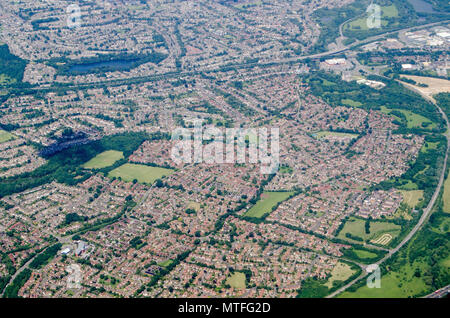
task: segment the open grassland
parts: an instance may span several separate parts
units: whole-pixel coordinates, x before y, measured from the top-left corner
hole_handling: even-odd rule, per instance
[[[246,287],[246,278],[244,273],[238,272],[234,272],[226,281],[227,284],[234,288],[239,289],[245,289]]]
[[[450,173],[449,176],[448,175],[444,185],[443,200],[443,211],[447,213],[450,213]]]
[[[331,136],[338,137],[348,137],[355,138],[359,135],[350,133],[345,133],[329,131],[320,131],[316,133],[315,136],[319,139]]]
[[[427,118],[423,116],[404,109],[389,109],[384,106],[381,106],[381,112],[382,112],[393,117],[401,122],[401,118],[393,114],[390,112],[397,111],[401,113],[405,116],[406,120],[407,128],[426,128],[431,129],[436,128],[436,123],[433,122]]]
[[[338,281],[344,281],[351,277],[354,273],[355,272],[348,264],[340,262],[339,261],[333,269],[330,277],[325,285],[329,288],[333,288],[333,282]]]
[[[158,264],[158,265],[162,267],[166,267],[170,266],[173,262],[173,260],[169,259],[167,260],[162,262]]]
[[[430,150],[436,150],[439,144],[439,142],[425,142],[421,149],[421,152],[425,153],[429,151]]]
[[[112,150],[108,150],[110,151],[105,151],[99,154],[93,158],[83,165],[84,168],[89,169],[98,169],[107,167],[112,165],[117,161],[124,158],[123,152]]]
[[[382,6],[381,9],[381,19],[382,17],[381,24],[383,26],[387,26],[389,22],[385,19],[388,18],[397,18],[399,14],[397,7],[393,4],[389,6]],[[367,20],[368,22],[368,15],[363,17],[355,20],[348,23],[344,26],[344,29],[354,31],[356,30],[361,31],[367,31],[368,29]]]
[[[0,85],[6,85],[11,84],[16,82],[16,80],[4,74],[0,74]]]
[[[146,184],[152,184],[156,180],[169,175],[173,172],[173,170],[164,168],[147,166],[145,165],[133,164],[127,163],[111,171],[107,176],[112,177],[120,178],[125,181],[129,182],[136,179],[138,182]]]
[[[346,236],[347,233],[355,237],[358,237],[364,240],[364,241],[375,240],[382,236],[383,234],[388,233],[394,238],[400,233],[401,228],[400,226],[390,222],[380,221],[370,221],[370,233],[367,234],[365,231],[365,222],[367,221],[358,218],[351,217],[347,221],[342,229],[338,235],[338,238],[344,239],[348,240],[352,242],[358,242]]]
[[[351,99],[343,99],[342,98],[341,103],[344,105],[352,107],[361,107],[363,104],[360,102],[355,101]]]
[[[11,140],[14,139],[14,136],[10,133],[6,131],[2,130],[0,130],[0,143],[6,142]]]
[[[285,200],[293,194],[293,192],[265,192],[261,195],[261,199],[250,209],[243,216],[249,217],[260,218],[266,214],[271,212],[273,207],[274,207],[279,203]]]
[[[427,287],[423,279],[414,275],[416,269],[425,270],[426,265],[420,262],[416,262],[411,265],[407,264],[398,272],[389,272],[381,276],[381,288],[370,288],[365,285],[359,288],[354,292],[344,292],[337,297],[341,298],[406,298],[410,296],[414,296],[427,293]]]
[[[199,212],[201,208],[201,207],[200,203],[194,202],[195,201],[190,201],[188,204],[187,208],[190,209],[192,209],[196,211],[197,212]]]
[[[403,202],[407,204],[409,207],[414,208],[422,199],[423,201],[423,190],[412,190],[408,191],[404,190],[402,190],[400,191],[403,197]]]

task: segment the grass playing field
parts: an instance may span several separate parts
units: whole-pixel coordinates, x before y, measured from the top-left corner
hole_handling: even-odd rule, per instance
[[[261,218],[265,214],[271,212],[273,207],[277,205],[278,203],[283,201],[293,194],[293,192],[265,192],[261,195],[261,199],[250,209],[243,215],[249,217]]]
[[[363,105],[362,103],[355,101],[351,99],[345,99],[341,100],[341,103],[348,106],[353,107],[359,107]]]
[[[340,262],[338,262],[333,269],[331,273],[331,277],[330,277],[325,285],[329,288],[333,288],[333,282],[336,281],[344,281],[351,277],[354,273],[355,271],[347,264]]]
[[[357,257],[361,258],[362,259],[368,259],[377,258],[377,255],[374,253],[364,250],[356,249],[354,248],[353,250]]]
[[[0,130],[0,143],[6,142],[13,139],[15,137],[12,134],[6,131]]]
[[[99,154],[95,157],[93,158],[83,165],[84,168],[89,169],[98,169],[107,167],[112,165],[117,161],[123,158],[124,158],[123,153],[123,152],[112,150],[108,150],[110,151],[105,151]]]
[[[170,266],[173,262],[173,260],[169,259],[167,260],[162,262],[158,264],[158,265],[162,267],[166,267]]]
[[[449,213],[450,213],[450,175],[449,175],[446,180],[444,185],[443,202],[443,208],[444,212]]]
[[[355,138],[359,135],[356,134],[346,133],[327,131],[320,131],[316,133],[316,137],[320,139],[321,138],[327,137],[329,136],[344,137],[348,137]]]
[[[134,164],[127,163],[111,171],[107,176],[112,177],[120,178],[125,181],[129,182],[135,179],[141,183],[148,184],[152,184],[156,180],[169,175],[174,172],[172,169],[168,169],[157,167],[153,167],[144,165]]]
[[[338,238],[345,239],[353,242],[357,242],[347,237],[346,238],[346,233],[350,233],[351,235],[359,237],[366,241],[377,239],[383,234],[388,233],[394,238],[400,233],[401,228],[400,226],[390,222],[378,221],[370,221],[370,233],[366,235],[365,228],[365,220],[360,219],[352,217],[345,223],[343,229],[339,232]]]
[[[234,288],[239,289],[244,289],[246,286],[246,282],[245,284],[246,279],[245,274],[240,272],[234,272],[226,281],[227,284]]]

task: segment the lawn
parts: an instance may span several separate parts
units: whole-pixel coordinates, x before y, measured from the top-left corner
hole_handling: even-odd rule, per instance
[[[199,212],[201,208],[201,207],[200,203],[194,202],[195,201],[190,201],[188,204],[187,209],[193,209],[197,212]]]
[[[327,131],[320,131],[315,134],[315,135],[318,139],[330,136],[341,137],[348,137],[355,138],[359,135],[356,134],[346,133]]]
[[[408,180],[408,182],[398,187],[398,189],[407,190],[417,190],[418,188],[417,184],[415,183],[410,180]]]
[[[402,190],[400,191],[403,197],[403,202],[407,204],[409,207],[414,208],[422,199],[423,201],[423,190],[412,190],[408,191],[404,190]]]
[[[293,194],[293,192],[265,192],[261,195],[261,199],[251,208],[243,216],[258,218],[260,218],[266,214],[271,212],[273,207],[274,207],[279,203],[285,200]]]
[[[400,121],[400,118],[396,116],[391,114],[391,112],[395,110],[404,114],[406,118],[407,122],[407,128],[425,128],[421,125],[423,124],[427,124],[426,128],[431,129],[436,128],[436,124],[427,118],[423,116],[404,109],[389,109],[384,106],[381,106],[381,111],[386,114],[390,115],[396,119]]]
[[[352,107],[359,107],[363,105],[362,103],[355,101],[351,99],[342,99],[341,102],[342,104]]]
[[[357,249],[353,249],[354,252],[357,256],[358,257],[362,259],[373,259],[377,258],[377,254],[364,250]]]
[[[134,164],[127,163],[111,171],[107,176],[112,177],[120,178],[125,181],[129,182],[135,179],[141,183],[148,184],[152,184],[156,180],[169,175],[174,171],[172,169],[168,169],[157,167],[153,167],[144,165]]]
[[[234,272],[226,281],[227,284],[234,288],[239,289],[245,289],[246,287],[246,278],[244,273],[238,272]]]
[[[351,217],[345,224],[343,228],[339,233],[338,238],[344,239],[348,240],[352,242],[358,242],[355,240],[353,240],[345,236],[347,233],[361,238],[365,241],[369,241],[374,239],[378,239],[382,234],[389,233],[394,239],[400,232],[401,228],[400,226],[390,222],[378,221],[370,221],[370,233],[366,235],[365,228],[365,220],[357,218]]]
[[[4,74],[0,74],[0,85],[6,85],[11,84],[16,82],[16,80]]]
[[[333,282],[336,281],[344,281],[351,277],[354,273],[355,271],[347,264],[340,262],[338,262],[331,272],[331,277],[330,277],[325,285],[329,288],[333,288]]]
[[[447,213],[450,213],[450,175],[448,175],[446,180],[444,184],[443,201],[443,211]]]
[[[428,152],[428,150],[436,150],[439,144],[439,142],[425,142],[420,151],[423,153]]]
[[[93,158],[83,165],[84,168],[89,169],[98,169],[107,167],[112,165],[117,161],[124,158],[123,152],[112,150],[108,150],[110,151],[105,151],[99,154],[95,157]]]
[[[173,260],[169,259],[167,260],[162,262],[158,264],[158,265],[162,267],[166,267],[170,266],[173,262]]]
[[[14,139],[14,136],[10,133],[6,131],[2,130],[0,130],[0,143],[6,142],[11,140]]]

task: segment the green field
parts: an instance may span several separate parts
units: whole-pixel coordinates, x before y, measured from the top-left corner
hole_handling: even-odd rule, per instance
[[[0,130],[0,143],[6,142],[11,140],[14,139],[14,136],[10,133],[6,131],[2,130]]]
[[[382,18],[381,23],[382,26],[387,26],[389,22],[385,19],[388,18],[397,18],[399,14],[397,7],[393,4],[389,6],[382,6],[381,9],[382,12],[381,17]],[[348,23],[344,26],[344,29],[349,30],[356,31],[354,30],[367,31],[368,29],[368,24],[367,26],[368,17],[366,16],[353,21],[352,21]]]
[[[146,184],[152,184],[156,180],[169,175],[174,171],[172,169],[168,169],[157,167],[153,167],[144,165],[134,164],[127,163],[109,172],[108,176],[112,178],[113,177],[120,178],[125,181],[130,182],[136,179],[138,182]]]
[[[407,128],[425,128],[421,125],[425,124],[427,129],[431,129],[436,128],[436,124],[427,118],[421,115],[412,112],[407,110],[399,109],[389,109],[384,106],[381,106],[381,111],[384,113],[392,116],[398,120],[402,120],[400,118],[390,113],[393,111],[397,111],[400,112],[405,115],[407,122]]]
[[[234,288],[239,289],[245,289],[246,287],[246,278],[244,273],[238,272],[234,272],[226,281],[227,284]]]
[[[93,158],[83,165],[84,168],[89,169],[98,169],[107,167],[112,165],[117,161],[124,158],[123,152],[112,150],[108,150],[110,151],[105,151],[99,154],[95,157]]]
[[[343,99],[341,100],[342,104],[352,107],[359,107],[363,105],[362,103],[355,101],[351,99]]]
[[[400,233],[401,227],[397,225],[390,222],[378,221],[370,221],[370,233],[366,235],[365,228],[365,220],[357,218],[352,217],[348,219],[343,228],[338,234],[338,238],[344,239],[348,240],[352,242],[358,242],[347,237],[346,238],[346,233],[350,233],[351,235],[356,236],[361,238],[365,241],[376,239],[383,234],[388,233],[394,238]]]
[[[173,260],[169,259],[167,260],[162,262],[158,264],[158,265],[162,267],[166,267],[170,266],[173,262]]]
[[[439,144],[439,142],[425,142],[420,151],[423,153],[428,152],[430,150],[436,150]]]
[[[389,272],[386,274],[381,276],[381,288],[369,288],[365,285],[361,287],[355,292],[345,292],[337,296],[341,298],[405,298],[409,296],[417,296],[415,295],[426,293],[427,287],[422,278],[418,277],[415,277],[414,273],[417,268],[424,270],[425,268],[424,264],[416,262],[411,265],[408,264],[401,268],[401,271],[397,272]]]
[[[279,203],[285,200],[295,192],[265,192],[261,195],[261,199],[250,209],[243,216],[249,217],[260,218],[266,214],[271,212],[273,207],[275,207]]]
[[[349,265],[341,262],[338,262],[331,272],[331,277],[330,277],[325,285],[329,288],[333,288],[333,282],[336,281],[345,281],[352,276],[355,272]]]
[[[411,190],[409,191],[403,190],[399,192],[401,192],[405,203],[410,207],[413,208],[423,199],[423,190]]]
[[[4,74],[0,74],[0,85],[6,85],[11,84],[16,82],[16,80]]]
[[[350,137],[355,138],[358,136],[357,134],[345,133],[329,131],[320,131],[315,134],[315,135],[318,139],[330,136],[343,137]]]
[[[450,175],[448,175],[444,185],[443,200],[443,211],[447,213],[450,213]]]
[[[357,249],[353,249],[353,250],[357,257],[361,258],[362,259],[373,259],[377,257],[378,256],[374,253],[364,250]]]

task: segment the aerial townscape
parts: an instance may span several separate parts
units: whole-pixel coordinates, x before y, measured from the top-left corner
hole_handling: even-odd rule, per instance
[[[0,0],[0,296],[7,298],[198,298],[326,298],[371,298],[446,297],[450,288],[450,124],[450,3],[444,0]],[[374,267],[380,273],[375,287],[369,283]]]

